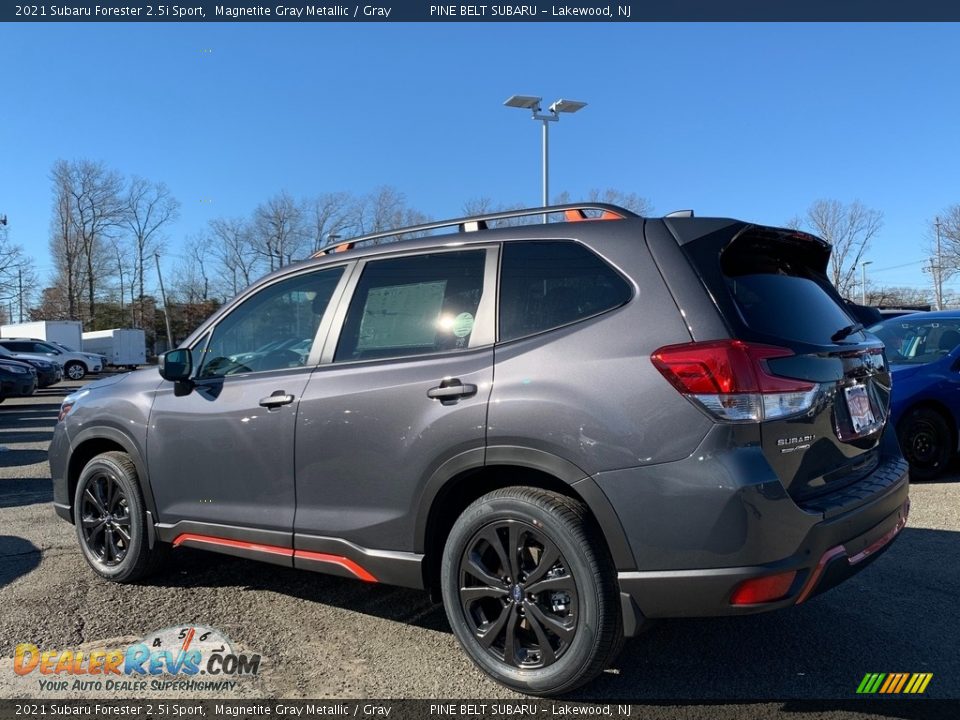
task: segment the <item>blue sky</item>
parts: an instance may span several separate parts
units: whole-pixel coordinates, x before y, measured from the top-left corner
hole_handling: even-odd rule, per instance
[[[959,26],[912,24],[361,24],[0,24],[0,212],[10,216],[10,236],[35,254],[43,276],[51,269],[46,250],[51,202],[50,169],[56,158],[101,160],[118,171],[165,181],[184,205],[179,222],[169,230],[170,251],[216,216],[243,215],[283,188],[298,197],[343,189],[359,195],[389,184],[406,194],[409,204],[436,218],[458,215],[465,200],[484,195],[503,203],[539,204],[539,126],[522,111],[501,106],[514,93],[587,100],[589,107],[551,127],[551,188],[583,197],[590,188],[613,187],[649,197],[657,213],[693,207],[699,215],[722,215],[781,225],[818,198],[857,199],[885,213],[885,225],[868,256],[872,280],[884,284],[921,284],[928,221],[946,206],[960,202]]]

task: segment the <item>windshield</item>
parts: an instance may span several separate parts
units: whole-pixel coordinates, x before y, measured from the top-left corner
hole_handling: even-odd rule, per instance
[[[884,342],[889,362],[896,364],[924,364],[936,361],[948,354],[960,344],[960,317],[954,318],[899,317],[886,320],[870,327],[869,330]]]

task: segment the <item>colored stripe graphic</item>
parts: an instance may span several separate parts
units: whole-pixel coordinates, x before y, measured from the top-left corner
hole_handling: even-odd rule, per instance
[[[933,677],[933,673],[866,673],[856,690],[857,694],[921,694],[925,692]]]

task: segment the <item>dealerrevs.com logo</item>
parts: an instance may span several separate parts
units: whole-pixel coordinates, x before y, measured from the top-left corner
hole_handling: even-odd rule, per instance
[[[168,628],[147,634],[141,641],[128,646],[91,651],[44,649],[28,642],[15,646],[14,671],[20,676],[37,676],[40,690],[63,691],[108,691],[181,690],[185,691],[232,690],[237,684],[237,678],[255,676],[259,671],[261,655],[237,653],[227,638],[215,629],[195,624]]]

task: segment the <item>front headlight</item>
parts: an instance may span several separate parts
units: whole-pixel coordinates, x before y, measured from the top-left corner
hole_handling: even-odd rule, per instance
[[[12,365],[8,366],[5,366],[7,370],[15,374],[28,374],[29,370],[22,366],[17,366]]]

